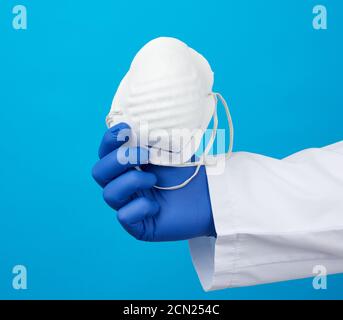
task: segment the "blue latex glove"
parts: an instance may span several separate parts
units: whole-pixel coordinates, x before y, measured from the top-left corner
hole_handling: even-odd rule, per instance
[[[122,146],[124,142],[117,140],[119,130],[129,128],[126,124],[122,123],[109,129],[105,134],[99,149],[99,160],[95,165],[92,172],[94,178],[103,189],[103,196],[108,205],[118,211],[117,216],[119,221],[126,231],[139,240],[152,241],[168,241],[189,239],[201,236],[216,236],[212,214],[206,172],[203,166],[196,177],[185,187],[175,190],[160,190],[152,187],[156,184],[160,186],[171,186],[179,184],[192,175],[196,167],[181,168],[157,166],[148,164],[148,149],[136,148],[129,148],[134,152],[138,155],[138,163],[122,165],[117,156],[119,148],[128,148],[127,146]],[[138,164],[144,172],[139,171],[134,168]]]

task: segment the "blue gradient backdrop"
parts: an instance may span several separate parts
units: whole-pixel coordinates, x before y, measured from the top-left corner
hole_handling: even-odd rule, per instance
[[[112,210],[103,203],[101,191],[91,178],[90,170],[97,157],[97,147],[105,129],[104,120],[116,88],[136,51],[149,40],[160,35],[178,37],[206,56],[215,72],[215,89],[223,93],[230,103],[236,127],[235,149],[282,157],[307,147],[326,145],[343,139],[343,92],[342,88],[343,78],[343,2],[326,0],[204,1],[68,1],[9,0],[0,2],[0,288],[0,298],[54,298],[74,299],[88,298],[105,299],[172,298],[211,299],[292,298],[296,299],[343,298],[343,275],[329,276],[327,291],[312,290],[312,279],[294,281],[207,293],[203,292],[193,269],[186,242],[157,244],[138,242],[121,229]],[[28,291],[12,290],[12,266],[23,263],[28,268]],[[328,31],[315,31],[312,27],[312,7],[317,4],[325,4],[328,10]],[[25,4],[28,11],[28,30],[16,32],[12,27],[12,7],[17,4]]]

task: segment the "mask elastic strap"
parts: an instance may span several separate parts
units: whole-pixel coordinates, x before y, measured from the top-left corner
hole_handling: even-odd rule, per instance
[[[225,100],[220,93],[214,93],[215,97],[220,99],[223,105],[225,110],[228,123],[229,127],[229,147],[227,152],[226,153],[226,159],[227,159],[231,156],[233,148],[234,136],[234,128],[231,114],[228,106]]]
[[[198,164],[193,174],[187,179],[182,183],[181,184],[169,187],[162,187],[155,185],[154,188],[161,190],[176,190],[182,188],[188,184],[198,173],[200,169],[201,165],[199,164]]]
[[[220,93],[211,93],[215,100],[215,105],[213,113],[213,127],[211,136],[207,145],[203,153],[198,161],[172,165],[170,166],[181,167],[185,167],[201,165],[206,165],[206,157],[210,151],[214,143],[216,137],[218,126],[218,116],[217,112],[218,106],[218,97],[223,105],[226,113],[227,122],[229,127],[229,146],[228,150],[225,154],[226,160],[231,156],[233,148],[234,134],[234,128],[231,114],[227,103],[223,97]]]
[[[184,164],[178,165],[178,167],[194,166],[195,165],[197,166],[192,176],[187,179],[182,183],[178,185],[170,187],[162,187],[155,185],[154,187],[161,190],[174,190],[179,189],[187,185],[198,173],[200,169],[201,165],[205,164],[206,157],[213,145],[216,136],[218,125],[218,116],[217,112],[218,98],[220,99],[225,109],[226,114],[230,132],[229,148],[226,154],[226,158],[229,158],[232,153],[233,145],[234,131],[232,119],[229,108],[225,100],[220,93],[212,93],[215,100],[215,106],[213,114],[214,119],[214,123],[211,137],[199,161],[194,163]]]
[[[215,101],[215,105],[213,113],[214,121],[214,126],[212,132],[211,137],[199,161],[182,164],[175,166],[176,167],[180,167],[195,166],[196,164],[196,168],[193,174],[187,179],[182,183],[178,185],[170,187],[161,187],[156,185],[154,186],[156,189],[163,190],[176,190],[182,188],[188,184],[198,173],[200,169],[200,168],[202,164],[203,166],[205,157],[209,152],[214,142],[216,135],[218,125],[217,106],[217,99],[214,93]]]

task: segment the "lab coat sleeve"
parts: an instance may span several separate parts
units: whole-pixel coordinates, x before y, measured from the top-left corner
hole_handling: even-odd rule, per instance
[[[245,152],[234,153],[225,163],[225,171],[220,175],[208,175],[210,198],[218,238],[203,237],[190,240],[190,249],[193,262],[203,287],[206,291],[224,288],[253,285],[314,276],[314,268],[319,265],[325,267],[328,274],[343,272],[343,141],[323,148],[307,149],[281,160]]]

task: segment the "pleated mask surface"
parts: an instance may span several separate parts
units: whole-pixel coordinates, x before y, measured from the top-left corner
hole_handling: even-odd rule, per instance
[[[140,145],[149,149],[149,162],[158,165],[179,167],[190,166],[196,167],[193,175],[183,183],[177,186],[165,187],[155,187],[171,191],[187,185],[198,172],[201,165],[206,163],[206,156],[213,144],[217,129],[218,122],[217,113],[218,97],[224,105],[230,129],[230,145],[228,155],[232,152],[233,130],[231,116],[226,103],[220,94],[212,92],[214,75],[208,62],[204,57],[181,41],[175,38],[161,37],[149,42],[137,53],[132,62],[129,70],[122,80],[114,97],[110,112],[106,119],[107,126],[111,127],[121,122],[125,122],[131,127],[132,131],[128,144],[132,146]],[[213,127],[211,137],[201,156],[198,161],[190,161],[202,142],[203,135],[213,117]]]

